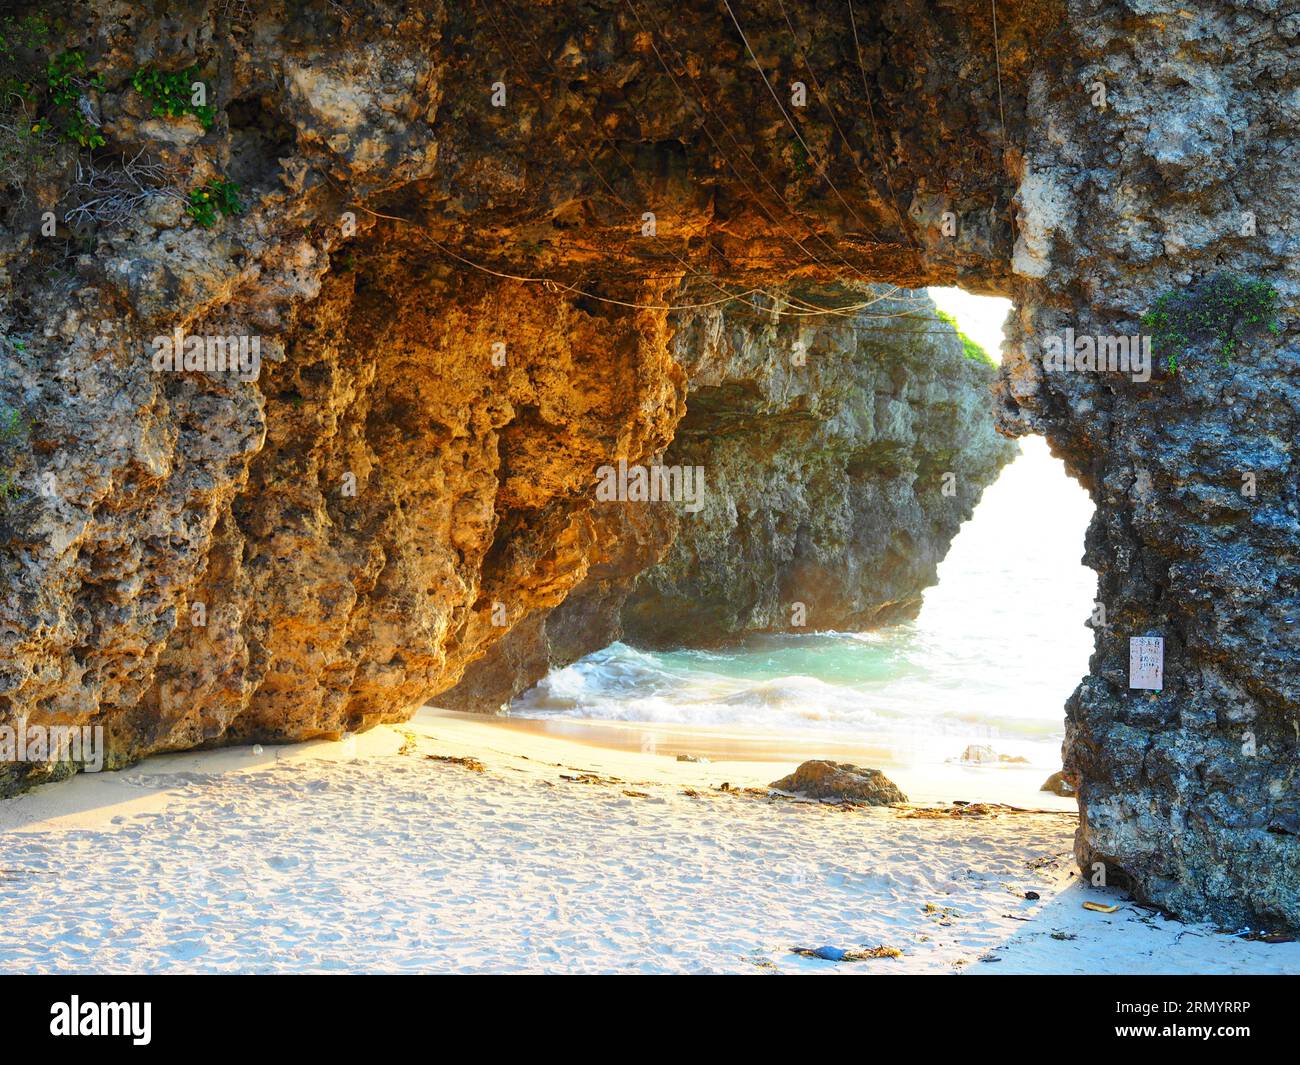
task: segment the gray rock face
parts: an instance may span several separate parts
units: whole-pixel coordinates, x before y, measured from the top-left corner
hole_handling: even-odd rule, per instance
[[[1276,5],[1202,4],[1188,17],[1173,10],[1093,2],[1069,4],[1066,48],[1077,51],[1073,86],[1102,82],[1113,89],[1103,110],[1084,91],[1054,86],[1045,70],[1026,99],[1026,122],[1045,134],[1029,139],[1018,200],[1020,237],[1012,265],[1030,284],[1021,288],[1013,348],[999,383],[999,422],[1012,432],[1041,431],[1097,503],[1084,558],[1098,573],[1099,617],[1090,673],[1068,702],[1064,768],[1077,783],[1082,818],[1075,851],[1083,869],[1103,862],[1112,881],[1175,911],[1236,927],[1300,923],[1300,773],[1300,566],[1300,503],[1294,442],[1300,429],[1295,307],[1300,294],[1300,251],[1293,240],[1300,162],[1277,147],[1295,138],[1300,71],[1295,22]],[[1205,285],[1223,271],[1273,286],[1281,308],[1276,332],[1236,321],[1237,352],[1224,366],[1216,330],[1190,333],[1177,349],[1178,373],[1170,376],[1160,351],[1150,382],[1119,372],[1056,370],[1046,358],[1050,337],[1151,335],[1142,318],[1166,292],[1209,308]],[[1130,637],[1155,635],[1164,639],[1164,681],[1160,692],[1129,688]],[[1210,56],[1199,43],[1213,39],[1252,42],[1238,54]],[[1115,19],[1124,9],[1136,20],[1121,32]]]
[[[996,375],[993,365],[966,356],[955,330],[938,317],[925,293],[904,292],[892,300],[873,290],[877,303],[858,317],[808,325],[757,320],[752,315],[716,310],[694,317],[675,335],[672,350],[689,375],[687,410],[663,462],[703,469],[707,485],[701,508],[692,514],[678,503],[677,535],[663,560],[638,578],[622,610],[623,638],[634,645],[666,646],[720,643],[757,631],[863,630],[914,617],[960,525],[1017,447],[994,432],[988,388]],[[822,306],[848,302],[848,293],[795,293]]]
[[[823,760],[810,760],[801,764],[794,773],[770,784],[774,789],[824,801],[861,803],[875,806],[908,801],[902,791],[879,770]]]

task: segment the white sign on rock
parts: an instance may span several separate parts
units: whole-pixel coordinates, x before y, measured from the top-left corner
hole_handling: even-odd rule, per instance
[[[1130,637],[1130,689],[1163,690],[1163,637]]]

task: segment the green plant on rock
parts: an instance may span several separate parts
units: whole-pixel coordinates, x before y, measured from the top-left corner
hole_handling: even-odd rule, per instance
[[[10,90],[10,79],[21,62],[22,53],[42,49],[48,42],[51,28],[42,16],[6,16],[0,19],[0,59],[5,73],[0,85],[6,92]]]
[[[19,493],[12,466],[17,451],[26,442],[30,426],[26,418],[16,409],[0,406],[0,501],[6,501],[16,497]]]
[[[16,199],[21,202],[25,197],[25,189],[36,175],[55,166],[55,140],[41,131],[21,109],[11,110],[0,109],[0,187],[16,191]]]
[[[188,114],[196,117],[205,131],[211,128],[215,120],[216,110],[206,103],[196,104],[193,100],[193,85],[199,81],[199,66],[195,65],[180,71],[167,72],[151,67],[140,67],[132,78],[132,87],[150,101],[152,114],[156,117],[178,118]]]
[[[803,143],[797,140],[791,144],[791,149],[795,174],[801,178],[807,176],[809,169],[809,154]]]
[[[84,92],[90,88],[101,90],[105,87],[102,75],[87,72],[85,57],[79,50],[67,50],[49,59],[46,68],[46,86],[54,117],[45,120],[53,123],[59,136],[65,140],[91,149],[103,146],[107,142],[98,126],[87,117],[80,104]]]
[[[1142,326],[1150,332],[1153,356],[1164,361],[1170,374],[1177,375],[1183,358],[1196,343],[1208,343],[1218,356],[1220,367],[1229,368],[1243,340],[1262,331],[1276,335],[1282,331],[1278,315],[1279,294],[1270,284],[1220,273],[1189,290],[1165,292],[1142,318]]]
[[[981,363],[996,368],[998,364],[994,360],[983,347],[963,332],[958,326],[956,319],[943,311],[936,311],[937,317],[952,327],[962,343],[964,356],[974,362]]]
[[[41,16],[9,17],[0,20],[0,128],[4,142],[0,147],[1,165],[10,184],[18,174],[10,170],[24,161],[34,164],[33,154],[42,139],[61,140],[86,148],[101,148],[106,142],[86,98],[86,92],[105,88],[103,77],[88,70],[84,52],[71,48],[50,56],[45,50],[52,36],[50,24]]]
[[[28,422],[19,411],[13,408],[0,406],[0,449],[7,449],[16,441],[20,442],[26,438],[29,427]],[[14,348],[21,352],[26,350],[26,343],[19,341],[12,341]]]
[[[239,187],[237,183],[223,179],[219,179],[191,191],[187,201],[186,211],[202,228],[211,228],[215,223],[219,214],[223,216],[232,216],[242,213],[243,206],[239,198]]]
[[[50,35],[50,28],[43,18],[36,16],[17,17],[7,16],[0,20],[0,91],[7,105],[16,99],[31,103],[35,102],[38,87],[36,82],[44,63],[44,49]]]
[[[38,180],[40,175],[55,168],[57,142],[52,118],[44,121],[41,116],[48,108],[46,81],[47,54],[50,29],[43,17],[0,17],[0,188],[20,202],[24,201],[27,187]]]
[[[15,43],[22,42],[28,47],[34,47],[44,44],[49,38],[50,28],[46,19],[40,15],[17,16],[10,15],[0,19],[0,58],[12,56]]]

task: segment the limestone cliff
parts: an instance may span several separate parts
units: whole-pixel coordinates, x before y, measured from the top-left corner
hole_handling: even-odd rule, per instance
[[[987,390],[996,375],[992,364],[967,356],[955,330],[938,316],[924,293],[876,294],[874,304],[855,319],[820,319],[812,327],[787,319],[753,322],[726,310],[710,310],[676,333],[671,349],[689,376],[687,410],[664,460],[669,465],[697,465],[710,477],[702,508],[692,513],[679,505],[678,535],[664,558],[637,581],[622,612],[624,633],[632,643],[665,646],[729,640],[747,632],[798,629],[860,630],[914,617],[959,524],[969,517],[982,491],[1018,449],[994,433]],[[829,304],[837,294],[821,291],[814,295]]]
[[[647,461],[670,444],[685,407],[686,375],[670,351],[672,310],[808,283],[958,284],[1015,301],[1012,343],[996,392],[1002,429],[1043,434],[1098,504],[1086,549],[1106,611],[1088,677],[1068,703],[1067,765],[1079,778],[1079,860],[1175,912],[1233,923],[1300,924],[1300,829],[1296,438],[1296,213],[1300,19],[1275,0],[898,0],[869,4],[468,3],[308,0],[157,5],[99,0],[4,28],[0,227],[1,414],[0,719],[12,725],[102,724],[116,765],[154,750],[254,736],[297,739],[395,718],[445,688],[515,621],[561,601],[602,559],[592,494],[600,464]],[[1167,333],[1179,370],[1144,381],[1091,366],[1060,373],[1044,358],[1054,338],[1133,336],[1164,296],[1213,303],[1210,279],[1229,272],[1276,295],[1272,329],[1252,328],[1253,308],[1229,305],[1214,329]],[[154,369],[155,339],[182,335],[259,341],[261,372],[253,381],[221,369]],[[1129,637],[1164,637],[1164,688],[1128,689]],[[0,769],[0,791],[76,768],[39,758]]]

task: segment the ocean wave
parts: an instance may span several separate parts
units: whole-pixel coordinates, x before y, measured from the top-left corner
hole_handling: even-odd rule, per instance
[[[1095,575],[1077,561],[1092,503],[1042,446],[1031,445],[983,495],[974,517],[961,527],[916,620],[866,633],[827,631],[755,635],[734,648],[649,652],[616,643],[550,675],[511,706],[516,715],[753,729],[795,736],[830,737],[849,744],[876,745],[954,756],[965,743],[989,742],[1007,753],[1033,753],[1058,765],[1065,699],[1086,671],[1093,636],[1085,626],[1096,590]]]
[[[1062,730],[1060,717],[991,713],[977,706],[953,707],[952,698],[969,698],[971,693],[924,685],[909,675],[870,683],[842,683],[803,672],[756,678],[751,656],[768,653],[744,648],[726,652],[647,652],[617,643],[551,674],[512,704],[511,714],[523,717],[567,717],[606,721],[761,729],[768,732],[833,734],[837,740],[883,742],[907,746],[928,743],[939,737],[966,742],[1003,739],[1027,742],[1059,741]],[[863,654],[880,653],[879,645],[847,640]],[[815,660],[825,653],[814,646],[804,649]],[[851,674],[871,671],[851,668]]]

